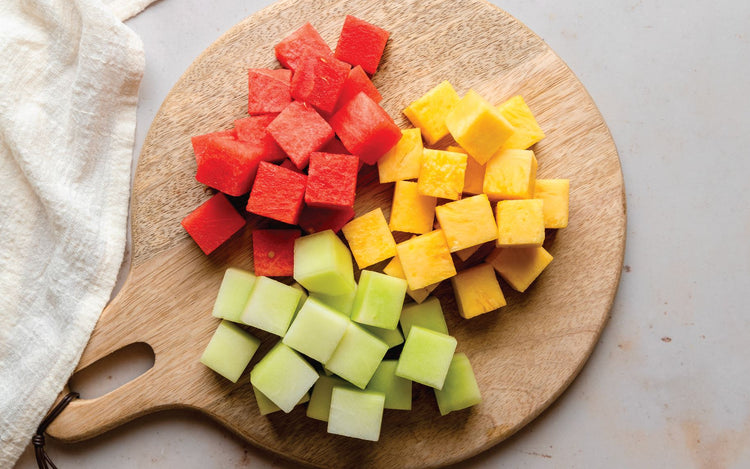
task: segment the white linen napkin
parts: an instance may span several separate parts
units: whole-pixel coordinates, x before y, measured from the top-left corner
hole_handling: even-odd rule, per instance
[[[1,0],[0,5],[0,223],[0,467],[12,467],[71,374],[99,316],[113,290],[124,255],[138,89],[145,65],[142,42],[122,21],[142,10],[151,0]]]

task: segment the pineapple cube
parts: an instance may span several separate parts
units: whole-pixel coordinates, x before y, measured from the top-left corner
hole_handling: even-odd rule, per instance
[[[420,130],[415,128],[401,130],[402,136],[395,146],[382,156],[377,162],[379,174],[379,180],[381,183],[392,182],[400,180],[415,179],[419,176],[423,146]]]
[[[445,117],[445,123],[449,131],[459,145],[463,148],[480,164],[486,163],[503,144],[515,131],[514,127],[501,115],[499,111],[495,108],[474,90],[469,90],[466,94]]]
[[[486,164],[483,186],[483,192],[487,194],[491,200],[514,199],[528,199],[533,197],[537,166],[537,160],[532,150],[501,150],[492,157]]]
[[[473,255],[481,248],[481,245],[476,245],[474,246],[468,247],[455,252],[455,253],[462,261],[466,261]]]
[[[392,257],[396,254],[396,244],[381,209],[378,208],[352,220],[341,228],[357,264],[361,269]]]
[[[460,198],[463,188],[468,155],[462,153],[443,151],[444,150],[423,149],[421,168],[418,180],[418,189],[420,194],[424,195],[456,200]]]
[[[485,166],[479,163],[473,158],[467,158],[467,164],[465,174],[463,192],[468,194],[477,195],[483,193],[483,185],[485,170]],[[466,153],[466,151],[459,146],[452,145],[447,147],[446,151],[461,153]]]
[[[435,213],[436,197],[420,195],[418,191],[418,183],[409,181],[397,181],[395,185],[389,224],[389,228],[393,231],[398,231],[412,233],[423,234],[432,230]]]
[[[444,234],[451,252],[455,252],[469,247],[478,245],[497,239],[497,227],[490,202],[486,194],[480,194],[449,203],[436,207],[436,215]]]
[[[458,273],[451,279],[460,315],[464,318],[469,319],[488,312],[493,311],[507,304],[497,279],[492,265],[484,263]]]
[[[443,81],[424,95],[409,105],[403,112],[415,127],[419,128],[427,143],[432,145],[449,134],[445,121],[446,116],[461,99],[448,81]]]
[[[428,286],[414,290],[407,288],[406,292],[416,303],[422,303],[439,284],[439,282]],[[398,278],[406,279],[401,263],[397,255],[383,268],[383,273]]]
[[[520,292],[524,292],[531,284],[551,262],[554,258],[542,247],[532,247],[530,248],[497,248],[488,256],[486,260],[512,288]]]
[[[516,130],[512,136],[502,145],[501,149],[526,149],[539,141],[545,137],[533,114],[524,100],[520,95],[518,95],[497,106],[499,112]]]
[[[454,276],[456,272],[447,242],[442,230],[435,230],[429,233],[418,236],[398,244],[396,248],[409,288],[414,289],[423,288]]]
[[[541,246],[545,237],[543,211],[543,201],[539,199],[528,199],[524,200],[504,200],[497,203],[496,210],[496,215],[498,230],[497,247],[526,247]]]
[[[537,179],[535,183],[534,193],[533,197],[544,200],[543,207],[545,228],[556,229],[566,227],[568,223],[569,203],[569,179]]]

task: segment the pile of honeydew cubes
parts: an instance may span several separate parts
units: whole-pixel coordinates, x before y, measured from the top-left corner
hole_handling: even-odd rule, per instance
[[[202,363],[233,382],[237,382],[259,347],[261,341],[237,324],[243,324],[280,336],[278,343],[250,369],[250,379],[261,415],[279,410],[290,412],[296,405],[307,403],[306,416],[328,422],[329,433],[374,441],[378,440],[384,409],[411,410],[413,381],[433,388],[441,415],[478,404],[482,399],[466,354],[455,353],[457,340],[449,335],[440,302],[437,298],[404,306],[407,284],[406,280],[370,270],[362,270],[356,283],[351,252],[331,229],[296,239],[294,247],[294,286],[235,268],[227,269],[217,295],[213,315],[222,319],[201,358]],[[398,359],[383,359],[389,349],[404,344]]]

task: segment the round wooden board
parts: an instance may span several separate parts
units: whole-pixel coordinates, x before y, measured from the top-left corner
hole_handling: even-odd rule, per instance
[[[79,370],[132,342],[146,342],[154,349],[155,366],[140,377],[99,398],[74,402],[49,428],[50,435],[69,442],[89,438],[139,416],[165,408],[187,407],[205,412],[252,443],[296,461],[323,467],[428,467],[456,462],[489,448],[513,434],[549,406],[569,385],[589,357],[607,320],[620,277],[624,249],[626,215],[622,174],[615,145],[597,108],[577,78],[538,36],[505,12],[481,0],[401,0],[392,2],[288,0],[273,5],[240,22],[211,46],[191,65],[167,97],[152,125],[139,160],[132,200],[133,262],[125,287],[104,311],[78,366]],[[209,256],[204,256],[180,226],[181,219],[212,194],[196,181],[190,136],[231,127],[234,120],[246,115],[246,69],[277,66],[272,45],[309,20],[333,48],[346,14],[352,14],[388,29],[391,35],[374,82],[384,96],[382,104],[403,128],[410,126],[400,110],[441,81],[449,80],[461,95],[471,87],[496,104],[520,93],[529,104],[548,137],[534,147],[539,163],[539,178],[570,178],[570,225],[565,229],[549,233],[545,246],[556,259],[524,295],[503,284],[509,306],[470,320],[460,319],[447,281],[436,292],[443,302],[449,329],[471,361],[484,399],[481,405],[440,417],[430,388],[415,384],[413,411],[385,411],[380,441],[373,443],[327,434],[325,423],[307,418],[301,405],[289,414],[277,413],[262,418],[257,410],[247,372],[236,385],[220,378],[197,361],[218,322],[209,312],[225,269],[231,265],[252,270],[250,229],[245,230]],[[379,205],[388,217],[392,184],[379,185],[374,169],[361,172],[356,210],[359,215]],[[274,342],[274,337],[254,331],[264,342],[251,367]],[[250,226],[264,226],[260,218],[249,217]]]

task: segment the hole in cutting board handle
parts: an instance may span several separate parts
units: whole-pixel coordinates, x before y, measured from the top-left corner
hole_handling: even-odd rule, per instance
[[[138,377],[153,367],[155,360],[153,349],[147,343],[138,342],[126,346],[95,362],[74,374],[69,381],[70,389],[79,393],[81,399],[93,399],[104,395],[116,389]]]

